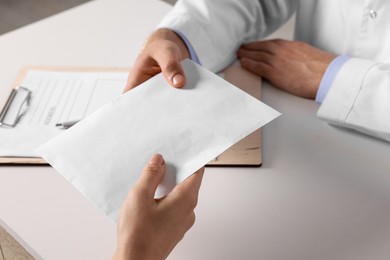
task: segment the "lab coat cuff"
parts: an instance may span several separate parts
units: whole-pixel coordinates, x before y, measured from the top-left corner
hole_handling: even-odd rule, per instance
[[[317,113],[317,116],[333,124],[343,124],[347,122],[350,113],[362,87],[367,72],[377,63],[372,61],[358,58],[349,58],[343,65],[335,76],[333,81],[325,98]]]
[[[350,57],[346,55],[342,55],[337,57],[330,63],[323,76],[318,89],[315,100],[317,103],[321,104],[325,98],[338,72],[344,64]]]
[[[191,60],[200,65],[201,65],[201,63],[192,45],[189,41],[185,36],[184,34],[179,31],[175,31],[175,33],[179,35],[179,36],[182,40],[186,46],[188,50],[190,57]]]

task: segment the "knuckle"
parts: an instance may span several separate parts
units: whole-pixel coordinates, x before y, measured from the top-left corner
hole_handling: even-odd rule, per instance
[[[284,40],[281,39],[281,38],[278,38],[271,40],[276,43],[280,43],[284,41]]]
[[[161,169],[158,165],[150,164],[146,167],[145,172],[146,170],[146,174],[154,176],[160,176],[161,174]]]
[[[164,70],[169,73],[175,72],[179,70],[178,65],[178,61],[176,60],[170,59],[165,65],[165,66]]]
[[[307,46],[307,43],[306,43],[302,41],[297,41],[293,42],[294,45],[299,48]]]
[[[278,46],[283,45],[286,41],[282,39],[278,38],[276,39],[274,39],[270,41],[272,43]]]
[[[189,216],[188,221],[188,225],[189,227],[187,228],[190,228],[194,225],[196,220],[196,216],[194,211],[192,211]]]
[[[194,209],[197,205],[198,201],[198,197],[196,193],[188,190],[181,189],[180,187],[176,187],[178,193],[177,193],[180,198],[180,200],[179,200],[183,206],[183,208],[187,210],[188,211],[193,211]]]
[[[241,59],[241,65],[245,68],[250,68],[251,66],[250,67],[251,63],[250,60],[246,58],[242,58],[244,59]]]
[[[198,198],[195,194],[191,193],[186,193],[185,197],[184,198],[186,202],[186,204],[188,208],[188,210],[193,211],[196,207],[198,202]]]
[[[159,46],[158,46],[162,53],[164,53],[169,57],[178,57],[180,54],[180,48],[174,43],[170,41],[165,41]]]
[[[190,214],[186,215],[186,217],[182,220],[184,220],[183,223],[183,227],[184,231],[183,235],[184,237],[185,232],[189,230],[195,223],[196,219],[195,213],[192,211]]]

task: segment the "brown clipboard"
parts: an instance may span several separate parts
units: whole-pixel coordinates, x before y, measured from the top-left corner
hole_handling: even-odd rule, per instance
[[[261,129],[259,129],[229,148],[216,158],[207,164],[207,166],[261,166],[262,162],[262,134]],[[237,63],[227,68],[222,72],[224,79],[256,98],[260,100],[261,96],[261,78],[254,74],[243,69]],[[29,70],[54,71],[77,72],[129,72],[131,68],[105,67],[61,67],[29,66],[22,69],[19,74],[12,87],[13,90],[20,86]],[[48,165],[44,159],[37,157],[9,157],[0,157],[0,165]],[[0,107],[4,107],[2,103]]]
[[[15,81],[11,88],[11,92],[19,87],[22,83],[26,76],[28,72],[32,70],[37,71],[51,71],[74,72],[129,72],[131,68],[111,67],[87,67],[65,66],[26,66],[21,69]],[[48,165],[48,163],[43,159],[39,157],[26,157],[4,156],[0,156],[0,165]],[[6,104],[0,104],[1,111]]]

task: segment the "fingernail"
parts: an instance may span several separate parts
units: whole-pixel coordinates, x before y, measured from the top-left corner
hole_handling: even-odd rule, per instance
[[[178,86],[182,84],[184,81],[184,76],[180,74],[176,74],[172,79],[172,81],[174,85],[174,86]]]
[[[164,161],[163,157],[161,156],[163,155],[158,154],[154,154],[150,159],[149,163],[152,164],[163,165]]]

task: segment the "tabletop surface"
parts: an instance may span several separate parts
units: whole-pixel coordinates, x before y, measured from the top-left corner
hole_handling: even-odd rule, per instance
[[[284,114],[263,129],[263,166],[259,168],[207,168],[204,178],[196,211],[197,217],[196,223],[170,255],[169,259],[311,259],[324,260],[389,259],[390,255],[390,164],[389,159],[390,147],[388,143],[347,130],[328,125],[315,117],[318,106],[315,102],[290,95],[274,88],[265,83],[263,87],[263,101]],[[171,8],[168,4],[155,0],[96,0],[0,37],[0,103],[4,102],[20,68],[26,65],[89,66],[131,67],[145,39],[153,30],[159,21]],[[0,223],[37,259],[109,259],[115,247],[116,226],[79,192],[50,167],[0,167]],[[276,37],[291,37],[290,32],[282,31]]]

